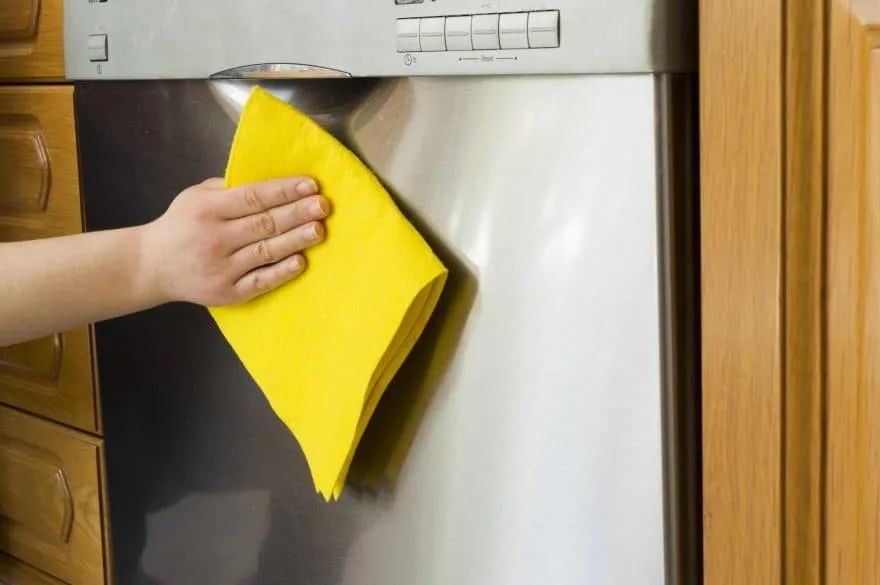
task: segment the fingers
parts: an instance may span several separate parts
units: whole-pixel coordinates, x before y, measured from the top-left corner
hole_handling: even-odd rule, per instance
[[[223,178],[218,178],[209,178],[202,182],[202,186],[212,189],[223,189],[225,186],[225,182]]]
[[[229,239],[236,250],[253,243],[285,233],[310,222],[323,220],[328,217],[331,210],[330,201],[325,197],[316,195],[285,205],[281,206],[256,214],[231,221],[229,227]]]
[[[305,258],[299,253],[270,266],[263,266],[245,274],[235,285],[235,293],[238,298],[247,300],[272,290],[300,276],[306,268]]]
[[[285,261],[286,259],[322,242],[325,237],[325,228],[321,222],[310,222],[274,237],[261,240],[242,248],[233,254],[231,260],[235,269],[244,272],[250,271],[256,268]]]
[[[239,186],[220,193],[221,200],[218,207],[221,217],[228,219],[235,219],[255,215],[282,205],[289,204],[318,193],[317,183],[309,177],[293,177],[295,178],[276,179]]]

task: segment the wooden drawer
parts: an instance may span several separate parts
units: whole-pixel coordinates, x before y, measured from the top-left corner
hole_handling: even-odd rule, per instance
[[[64,583],[13,558],[0,553],[0,584],[5,585],[65,585]]]
[[[0,242],[33,239],[79,233],[83,230],[81,209],[72,86],[49,87],[0,87]],[[87,327],[16,347],[0,349],[0,401],[91,432],[99,431],[93,378],[90,331]]]
[[[82,222],[73,96],[73,85],[53,86],[0,86],[0,215],[5,235],[11,235],[13,240],[72,234],[82,232]]]
[[[0,0],[0,79],[31,80],[59,80],[64,78],[63,27],[63,0]]]
[[[0,550],[72,585],[93,585],[104,583],[104,552],[102,502],[102,442],[98,439],[5,407],[0,407]]]

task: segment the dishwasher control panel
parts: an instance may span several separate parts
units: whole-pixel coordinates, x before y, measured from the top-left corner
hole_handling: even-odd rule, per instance
[[[560,14],[558,10],[543,10],[541,11],[413,18],[401,18],[397,19],[396,46],[398,52],[481,51],[524,49],[543,49],[558,48],[560,44],[559,28],[560,24]]]
[[[685,17],[688,0],[435,0],[262,0],[256,3],[233,0],[64,0],[65,69],[69,79],[257,78],[579,74],[600,73],[683,72],[695,70],[693,43],[695,33]]]

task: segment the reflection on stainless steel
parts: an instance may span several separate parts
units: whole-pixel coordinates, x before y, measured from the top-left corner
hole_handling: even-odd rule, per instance
[[[213,80],[208,82],[224,109],[236,123],[253,87],[258,85],[275,96],[311,116],[325,116],[331,114],[345,115],[356,106],[363,104],[366,98],[382,81],[370,78],[347,80],[302,80],[295,83],[282,81],[230,80]]]
[[[657,144],[665,143],[660,104],[670,88],[649,75],[391,79],[363,86],[327,81],[260,83],[277,95],[334,127],[388,185],[398,202],[450,267],[451,283],[427,332],[387,394],[366,437],[357,468],[387,481],[378,494],[349,488],[338,504],[324,505],[317,497],[295,441],[275,417],[205,313],[197,307],[170,306],[96,326],[118,585],[144,583],[144,550],[208,550],[217,555],[233,545],[250,564],[250,583],[328,583],[350,585],[493,585],[593,583],[648,585],[670,584],[682,551],[667,546],[665,511],[678,515],[679,491],[665,491],[664,449],[673,448],[663,429],[665,394],[676,391],[664,377],[664,325],[673,326],[660,297],[662,282],[660,212],[669,193]],[[222,171],[240,108],[252,83],[242,81],[78,84],[84,198],[88,230],[117,227],[151,219],[186,185]],[[175,502],[209,493],[256,495],[255,506],[263,506],[269,492],[271,526],[263,539],[225,533],[192,541],[186,526],[195,519]],[[151,552],[150,574],[163,576],[163,584],[192,582],[169,554],[165,564]],[[162,523],[140,524],[159,512]]]
[[[403,205],[430,228],[431,237],[455,250],[478,282],[477,296],[455,354],[437,390],[395,492],[350,549],[343,582],[372,584],[661,583],[665,577],[663,510],[660,351],[655,83],[651,76],[534,79],[404,80],[416,105],[412,118],[398,119],[395,99],[369,114],[353,137],[360,152],[400,195]]]
[[[185,531],[181,536],[192,542],[211,541],[224,552],[220,556],[209,549],[182,551],[169,547],[167,540],[148,537],[142,556],[141,564],[144,574],[161,583],[180,583],[180,574],[187,574],[191,584],[248,583],[250,577],[259,570],[259,549],[254,547],[239,547],[239,541],[262,542],[267,536],[271,524],[270,509],[271,495],[264,490],[251,490],[246,492],[221,494],[193,493],[183,498],[171,506],[150,515],[146,522],[146,532],[160,535],[172,531]],[[190,518],[185,526],[180,526],[179,517]],[[170,556],[176,560],[173,564],[168,562]]]
[[[324,67],[300,64],[284,63],[264,63],[231,68],[211,75],[210,77],[220,79],[224,78],[263,79],[324,78],[349,78],[349,74],[343,71]]]
[[[217,101],[233,122],[237,123],[243,108],[253,87],[258,85],[276,97],[288,103],[312,117],[328,130],[336,134],[344,133],[351,113],[354,109],[363,106],[369,95],[375,92],[382,82],[372,77],[346,80],[328,79],[317,79],[301,80],[296,83],[276,80],[212,80],[207,82]]]

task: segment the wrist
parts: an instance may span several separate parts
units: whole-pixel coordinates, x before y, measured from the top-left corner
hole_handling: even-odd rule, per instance
[[[173,298],[166,280],[162,274],[162,266],[155,253],[157,248],[153,239],[154,224],[150,223],[125,230],[131,245],[134,250],[132,257],[136,259],[132,264],[131,282],[134,296],[146,307],[151,307],[171,302]]]

